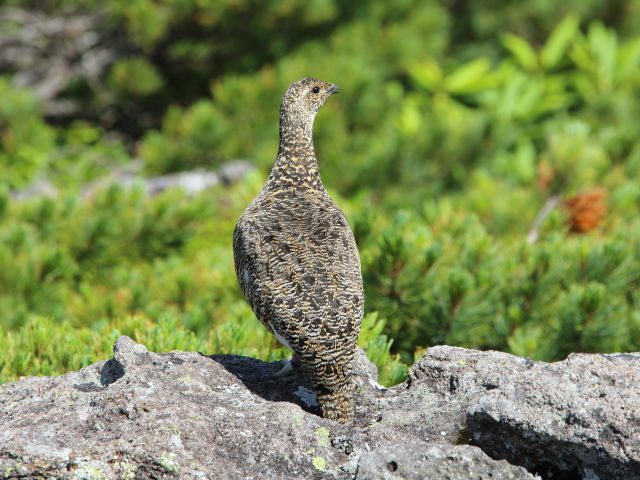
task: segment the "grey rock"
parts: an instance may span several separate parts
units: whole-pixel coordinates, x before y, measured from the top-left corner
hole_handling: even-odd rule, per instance
[[[41,8],[32,10],[13,7],[0,8],[0,69],[14,73],[12,80],[15,85],[21,87],[28,87],[35,92],[45,113],[50,116],[64,117],[77,112],[82,108],[80,104],[61,98],[65,89],[72,81],[81,79],[97,93],[104,93],[105,88],[98,80],[118,57],[113,49],[103,46],[109,43],[100,38],[96,32],[100,19],[100,15],[77,15],[69,13],[59,13],[54,16],[47,16]]]
[[[282,365],[234,355],[207,356],[193,352],[152,353],[127,337],[120,337],[114,347],[114,357],[60,377],[28,377],[0,387],[0,478],[104,478],[208,478],[318,478],[532,478],[521,469],[505,462],[520,465],[547,478],[624,479],[638,478],[638,389],[639,355],[573,355],[563,362],[544,364],[497,352],[481,352],[452,347],[432,347],[412,368],[407,382],[387,390],[376,387],[377,371],[360,349],[356,357],[357,412],[353,423],[345,426],[321,417],[309,382],[299,373],[281,379],[272,376]]]
[[[33,377],[0,387],[0,471],[7,477],[40,478],[188,478],[294,478],[306,474],[310,478],[331,478],[347,456],[330,446],[329,435],[338,431],[337,426],[301,409],[287,385],[296,383],[294,378],[285,380],[274,393],[267,388],[274,382],[269,376],[278,366],[252,359],[223,355],[207,357],[197,353],[172,352],[161,354],[151,353],[127,337],[120,337],[114,348],[114,358],[59,377]],[[255,384],[263,374],[269,380],[255,389]]]
[[[130,187],[137,185],[141,185],[149,195],[156,195],[170,188],[180,188],[188,195],[194,195],[202,191],[215,186],[221,183],[228,184],[234,183],[245,177],[249,172],[255,168],[251,162],[244,160],[235,160],[223,164],[217,172],[199,170],[173,173],[150,178],[140,179],[134,175],[124,176],[116,180],[121,186]]]
[[[492,479],[511,480],[533,480],[539,477],[530,474],[526,469],[512,465],[505,461],[495,461],[478,448],[466,445],[455,445],[432,443],[420,443],[416,444],[387,446],[376,451],[363,454],[359,459],[356,479],[361,480],[420,480],[424,479],[435,480],[465,479],[472,480],[488,480]]]
[[[549,364],[539,362],[514,368],[508,377],[499,387],[480,396],[469,406],[467,422],[474,443],[494,457],[504,458],[550,478],[621,479],[640,479],[640,354],[616,354],[606,355],[572,354],[565,361]],[[502,366],[496,365],[497,371],[502,371]]]
[[[233,160],[224,164],[215,172],[202,170],[186,171],[146,178],[141,178],[142,160],[136,159],[124,167],[115,167],[108,175],[91,182],[84,186],[82,193],[83,198],[91,198],[99,191],[104,189],[111,185],[117,185],[125,189],[136,187],[142,188],[149,195],[157,195],[168,189],[181,188],[187,196],[192,196],[204,190],[221,184],[228,185],[239,181],[256,167],[248,160]],[[55,198],[61,194],[48,179],[37,179],[25,188],[10,192],[11,198],[18,201],[24,201],[34,197],[46,197]]]
[[[540,474],[545,478],[598,479],[640,479],[640,354],[572,354],[564,361],[552,363],[538,362],[499,352],[481,352],[453,347],[439,346],[431,348],[410,370],[408,383],[425,398],[430,398],[441,411],[441,425],[461,427],[459,441],[468,442],[479,447],[493,458],[504,459]],[[452,423],[445,423],[446,414],[450,416]]]

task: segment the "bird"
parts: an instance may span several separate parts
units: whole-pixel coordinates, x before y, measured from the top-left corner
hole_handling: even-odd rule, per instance
[[[321,179],[313,142],[312,133],[315,116],[327,98],[341,90],[337,85],[312,78],[303,78],[292,83],[283,96],[280,108],[279,147],[274,165],[262,189],[241,215],[234,229],[233,244],[235,271],[242,290],[255,315],[280,343],[292,351],[291,363],[278,374],[285,375],[295,368],[301,368],[313,387],[323,417],[345,424],[353,420],[355,409],[353,398],[355,391],[352,366],[364,310],[364,296],[360,257],[354,236],[343,213],[326,191]]]

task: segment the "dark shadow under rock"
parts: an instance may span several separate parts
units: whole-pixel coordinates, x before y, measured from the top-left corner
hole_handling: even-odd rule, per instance
[[[320,415],[320,411],[311,385],[306,376],[300,369],[296,369],[291,375],[280,377],[274,377],[282,366],[280,362],[266,362],[251,358],[233,355],[220,354],[207,357],[219,364],[241,381],[249,391],[267,401],[274,402],[287,402],[296,404],[305,410],[316,415]]]
[[[265,362],[254,358],[225,354],[217,354],[206,357],[218,363],[242,382],[249,391],[265,400],[273,402],[287,402],[295,404],[315,415],[320,415],[320,410],[311,384],[306,376],[300,368],[296,368],[291,375],[276,378],[275,374],[283,367],[283,362]],[[354,382],[356,386],[355,395],[360,414],[355,417],[366,424],[369,420],[369,416],[363,406],[370,406],[371,402],[376,403],[392,392],[377,384],[378,369],[371,363],[362,349],[358,347],[354,361]]]
[[[100,377],[100,381],[101,385],[106,386],[116,381],[124,376],[124,370],[121,365],[116,359],[111,359],[106,362],[101,370]]]

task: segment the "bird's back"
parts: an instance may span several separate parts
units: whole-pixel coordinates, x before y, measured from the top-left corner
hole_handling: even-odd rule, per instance
[[[353,406],[350,400],[351,392],[350,370],[364,309],[364,298],[359,257],[354,238],[344,216],[326,192],[290,192],[286,194],[263,191],[246,210],[239,220],[234,233],[234,252],[237,274],[242,288],[256,316],[297,355],[314,386],[324,415],[336,419],[351,417]]]

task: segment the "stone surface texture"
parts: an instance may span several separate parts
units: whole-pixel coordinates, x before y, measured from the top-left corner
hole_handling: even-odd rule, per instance
[[[120,337],[115,345],[113,358],[58,377],[28,377],[0,387],[0,479],[121,479],[291,479],[420,479],[640,479],[640,354],[573,354],[560,363],[541,363],[498,352],[484,352],[444,346],[433,347],[411,368],[407,382],[386,390],[376,387],[377,371],[360,349],[356,357],[356,414],[353,422],[345,426],[321,417],[308,381],[300,374],[282,378],[272,377],[282,365],[231,355],[206,356],[195,352],[152,353],[127,337]]]
[[[419,443],[404,445],[389,445],[380,449],[362,455],[358,463],[357,479],[366,480],[395,480],[399,479],[412,480],[432,479],[503,480],[533,480],[537,478],[522,467],[512,465],[505,461],[495,461],[478,448],[467,445],[454,445],[438,443]]]

